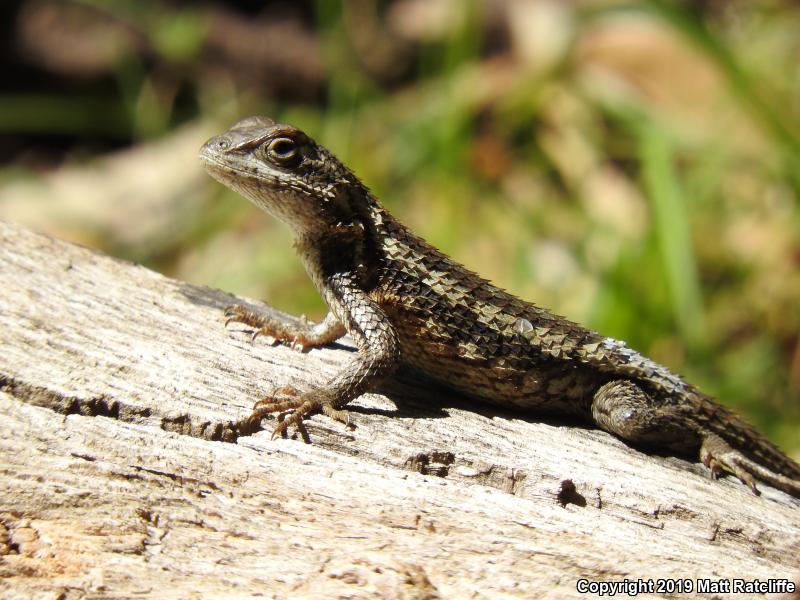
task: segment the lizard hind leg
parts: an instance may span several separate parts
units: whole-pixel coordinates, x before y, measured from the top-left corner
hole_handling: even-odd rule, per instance
[[[700,440],[692,430],[683,423],[678,412],[674,407],[657,402],[636,383],[628,380],[612,380],[603,385],[595,392],[591,406],[592,418],[599,427],[629,442],[641,444],[676,452],[688,453],[700,446]]]
[[[733,473],[737,478],[750,487],[755,494],[760,495],[755,483],[755,478],[796,497],[800,497],[800,481],[775,472],[754,461],[729,445],[724,439],[713,433],[707,433],[703,440],[700,452],[701,461],[710,468],[712,478],[716,478],[723,470]]]
[[[757,494],[756,479],[767,483],[792,495],[800,497],[800,481],[777,473],[756,462],[734,448],[719,435],[698,428],[695,422],[684,414],[676,407],[666,403],[656,401],[634,382],[626,380],[612,380],[598,389],[592,401],[592,417],[599,427],[627,441],[689,455],[699,450],[700,460],[711,470],[711,477],[715,479],[723,472],[730,472]]]

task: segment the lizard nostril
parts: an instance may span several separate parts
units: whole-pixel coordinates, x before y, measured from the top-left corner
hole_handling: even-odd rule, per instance
[[[231,140],[229,136],[222,135],[220,136],[215,136],[207,140],[203,145],[201,149],[201,154],[205,154],[206,158],[218,155],[226,154],[230,150],[231,144]]]

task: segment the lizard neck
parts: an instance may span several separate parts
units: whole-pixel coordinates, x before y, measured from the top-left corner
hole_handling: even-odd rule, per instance
[[[325,296],[326,283],[331,277],[343,275],[357,283],[362,290],[369,291],[377,285],[380,269],[385,257],[382,240],[389,234],[385,226],[387,222],[396,222],[364,186],[357,186],[349,191],[350,198],[346,199],[351,209],[342,214],[339,222],[320,231],[307,231],[296,234],[294,245],[307,271],[318,290]]]

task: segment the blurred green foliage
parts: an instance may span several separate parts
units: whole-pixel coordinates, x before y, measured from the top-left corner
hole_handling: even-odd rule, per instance
[[[217,131],[246,114],[261,113],[300,126],[339,155],[403,221],[440,248],[512,292],[628,342],[743,411],[796,455],[800,450],[800,102],[800,8],[788,1],[688,3],[669,0],[499,3],[512,13],[497,17],[497,2],[314,2],[303,6],[322,68],[320,93],[294,95],[253,85],[223,68],[212,70],[215,15],[202,6],[116,1],[79,2],[139,30],[139,37],[116,39],[109,85],[58,94],[13,92],[0,95],[0,131],[27,134],[97,134],[134,143],[170,135],[178,124],[212,120]],[[168,238],[149,239],[149,246],[119,248],[112,239],[94,241],[177,276],[260,297],[292,312],[320,316],[324,307],[289,250],[289,233],[239,198],[209,181],[193,206],[201,208],[175,222]],[[258,18],[268,22],[274,3]]]

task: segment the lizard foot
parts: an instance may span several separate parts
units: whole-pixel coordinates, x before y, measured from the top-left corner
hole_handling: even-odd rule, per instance
[[[746,467],[750,462],[745,456],[731,447],[726,441],[714,434],[707,434],[703,440],[700,451],[700,459],[710,470],[712,479],[716,480],[723,471],[730,472],[751,489],[755,495],[760,495],[753,476]]]
[[[241,305],[233,305],[226,308],[224,313],[226,327],[232,322],[244,324],[255,329],[252,334],[251,341],[262,335],[266,337],[271,345],[276,345],[280,343],[285,343],[295,350],[302,351],[313,344],[299,331],[308,329],[309,325],[305,317],[301,316],[299,326],[283,322],[268,314],[260,314]]]
[[[239,305],[233,305],[225,310],[226,326],[232,322],[239,322],[254,328],[253,339],[261,335],[268,336],[273,345],[282,342],[288,344],[293,350],[304,351],[331,343],[342,337],[346,332],[344,325],[340,322],[334,313],[329,312],[323,320],[317,323],[311,323],[303,316],[296,320],[281,317],[268,311],[256,312]]]
[[[255,403],[252,414],[240,423],[240,430],[251,432],[256,431],[260,426],[261,420],[269,414],[277,413],[277,424],[274,429],[271,438],[278,436],[287,437],[287,431],[289,427],[294,427],[305,443],[311,443],[310,437],[303,421],[305,418],[321,412],[327,416],[343,423],[349,427],[353,427],[349,419],[349,412],[342,410],[336,409],[323,391],[317,390],[301,395],[294,387],[284,386],[276,390],[271,397],[262,399]],[[291,399],[278,399],[278,395],[291,397]]]

